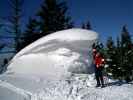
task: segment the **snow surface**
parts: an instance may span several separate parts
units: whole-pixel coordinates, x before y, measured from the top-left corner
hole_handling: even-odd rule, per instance
[[[94,78],[94,74],[82,74],[82,72],[92,72],[91,63],[92,61],[91,46],[98,38],[98,34],[92,31],[83,30],[79,29],[71,29],[69,30],[61,31],[48,36],[41,39],[28,46],[18,53],[12,60],[9,65],[8,71],[0,76],[0,100],[132,100],[133,96],[133,84],[125,84],[124,82],[120,82],[116,80],[108,80],[108,86],[104,88],[95,88],[96,82]],[[68,73],[70,74],[68,78]]]
[[[60,80],[52,81],[46,80],[36,77],[27,76],[21,75],[4,75],[0,76],[0,100],[132,100],[133,96],[133,85],[131,84],[127,84],[115,81],[108,81],[110,82],[108,86],[104,88],[95,88],[96,83],[95,82],[93,74],[92,75],[84,74],[72,74],[74,75],[70,78],[64,80]]]
[[[31,44],[18,53],[13,59],[10,63],[8,67],[8,73],[15,73],[32,75],[36,75],[42,77],[48,78],[53,80],[54,79],[60,79],[66,77],[67,77],[73,73],[93,73],[92,62],[92,44],[98,40],[98,35],[96,32],[92,31],[85,30],[81,29],[70,29],[66,30],[60,31],[47,36],[42,38]]]

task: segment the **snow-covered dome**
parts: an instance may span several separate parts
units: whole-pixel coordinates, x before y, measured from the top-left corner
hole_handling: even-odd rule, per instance
[[[41,39],[38,40],[34,42],[22,50],[13,58],[8,67],[7,73],[12,72],[16,74],[23,74],[32,75],[50,78],[55,79],[59,79],[71,73],[91,73],[93,72],[91,64],[92,64],[92,44],[97,41],[98,37],[98,35],[96,32],[88,30],[80,29],[69,29],[67,30],[59,31],[41,38]]]

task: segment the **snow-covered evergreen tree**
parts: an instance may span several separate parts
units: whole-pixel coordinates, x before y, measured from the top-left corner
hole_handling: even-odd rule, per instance
[[[114,42],[112,38],[113,37],[108,37],[106,45],[107,49],[106,50],[106,64],[108,64],[108,66],[109,66],[107,70],[108,70],[108,72],[112,73],[112,74],[114,78],[118,78],[119,74],[118,67],[117,57],[119,56],[117,56],[116,47],[114,44]]]
[[[132,74],[133,67],[132,60],[133,57],[131,55],[133,50],[131,49],[133,49],[132,44],[131,37],[128,31],[126,26],[123,26],[121,36],[121,53],[122,57],[121,60],[122,58],[121,63],[122,63],[121,66],[122,64],[121,68],[122,66],[123,75],[125,79],[127,82],[130,81],[130,77]]]

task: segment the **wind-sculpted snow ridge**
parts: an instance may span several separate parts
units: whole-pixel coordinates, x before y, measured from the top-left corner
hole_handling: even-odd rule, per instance
[[[26,74],[29,76],[31,76],[33,75],[48,78],[52,80],[64,79],[62,78],[67,77],[72,73],[87,73],[91,74],[93,73],[92,62],[92,44],[96,42],[98,39],[98,33],[97,33],[93,31],[81,29],[67,29],[69,30],[65,30],[53,33],[50,35],[45,36],[47,37],[43,37],[40,39],[31,44],[22,50],[13,58],[8,67],[7,73],[11,73]]]
[[[133,85],[129,84],[123,84],[123,86],[121,82],[111,81],[108,82],[112,82],[108,86],[104,88],[95,88],[96,82],[94,78],[92,62],[92,44],[96,42],[98,38],[98,34],[96,32],[80,29],[70,29],[68,30],[60,31],[47,36],[42,38],[31,44],[18,53],[12,60],[9,65],[7,72],[0,76],[0,100],[133,100]]]

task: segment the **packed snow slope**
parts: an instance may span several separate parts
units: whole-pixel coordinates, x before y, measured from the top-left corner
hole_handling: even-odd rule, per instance
[[[92,44],[97,41],[98,37],[98,35],[96,32],[92,31],[85,30],[81,29],[67,29],[69,30],[65,30],[53,33],[50,35],[44,37],[31,44],[18,53],[13,59],[10,63],[8,67],[8,71],[7,72],[11,73],[15,73],[32,75],[36,75],[40,77],[46,77],[50,79],[60,79],[66,77],[67,77],[72,73],[93,73],[93,70],[91,66],[92,62]]]
[[[107,87],[103,88],[95,88],[95,84],[96,85],[94,78],[93,80],[93,75],[83,74],[72,74],[74,75],[70,78],[65,80],[59,80],[51,81],[43,79],[36,77],[27,76],[21,75],[15,75],[11,74],[13,75],[4,75],[0,76],[0,100],[133,100],[133,84],[127,84],[115,81],[108,81],[110,82]]]

